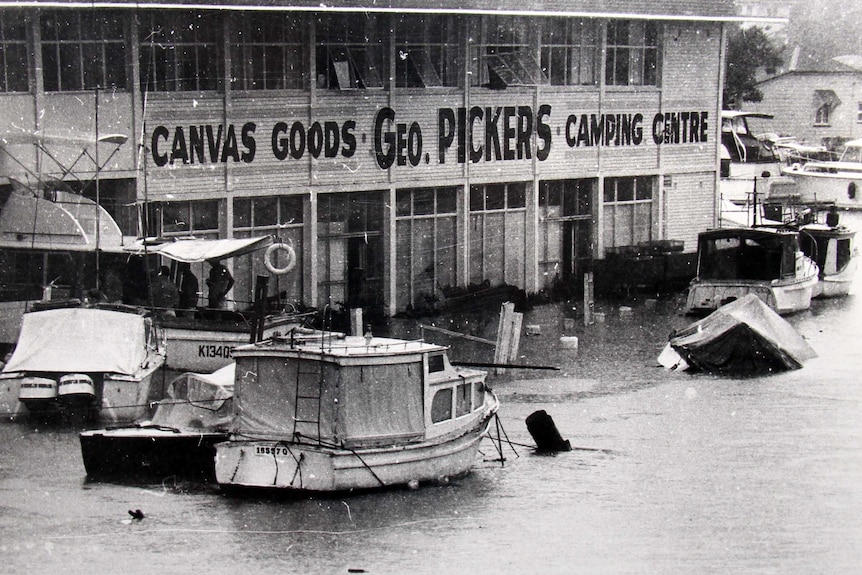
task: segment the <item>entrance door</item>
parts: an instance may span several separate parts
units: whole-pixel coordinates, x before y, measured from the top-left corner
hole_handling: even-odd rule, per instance
[[[591,220],[590,216],[563,220],[563,250],[562,257],[563,279],[566,285],[572,287],[574,293],[581,294],[583,286],[583,274],[591,270],[592,255],[591,244]]]

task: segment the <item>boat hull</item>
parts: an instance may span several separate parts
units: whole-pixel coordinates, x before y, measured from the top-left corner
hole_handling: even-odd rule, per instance
[[[809,309],[819,280],[815,274],[810,277],[784,283],[734,281],[697,281],[690,286],[686,304],[686,313],[696,315],[710,313],[725,304],[742,298],[748,294],[754,294],[779,314],[787,314]]]
[[[215,479],[214,469],[215,445],[228,439],[227,433],[213,432],[180,432],[158,428],[131,428],[86,431],[80,434],[80,444],[84,464],[88,477],[95,479],[106,478],[133,478],[137,480],[158,479],[174,475],[187,478],[211,481]]]
[[[801,170],[790,170],[784,173],[794,178],[796,184],[797,202],[801,204],[833,204],[842,209],[862,209],[862,173],[855,174],[820,172],[808,172]]]
[[[228,489],[245,488],[279,489],[315,492],[335,492],[359,489],[372,489],[439,480],[466,474],[474,464],[480,443],[490,421],[490,415],[469,431],[451,439],[378,448],[358,449],[352,450],[280,441],[245,441],[233,440],[216,445],[215,471],[217,483]]]

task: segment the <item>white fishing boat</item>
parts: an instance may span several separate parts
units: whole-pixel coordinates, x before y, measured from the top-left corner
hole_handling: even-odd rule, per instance
[[[130,425],[85,431],[79,434],[83,462],[88,476],[94,479],[105,478],[129,478],[138,481],[177,476],[208,480],[214,480],[215,444],[228,439],[227,428],[233,416],[233,396],[235,365],[232,363],[211,374],[187,372],[173,379],[166,389],[166,397],[156,403],[153,417]]]
[[[229,490],[248,488],[324,492],[377,488],[439,480],[467,473],[474,464],[479,446],[499,403],[485,383],[486,371],[451,366],[443,346],[423,342],[375,337],[369,335],[306,341],[293,338],[275,338],[236,349],[235,418],[231,427],[230,440],[216,445],[215,473],[218,484]]]
[[[849,209],[862,209],[862,139],[848,141],[838,161],[813,161],[796,165],[785,171],[787,175],[793,177],[797,184],[797,190],[800,204],[833,204],[840,208]]]
[[[97,305],[87,306],[67,304],[61,307],[38,308],[23,314],[21,331],[16,348],[0,374],[0,411],[19,414],[29,412],[31,416],[50,415],[69,404],[60,403],[59,389],[69,384],[69,396],[86,393],[87,377],[92,385],[92,416],[108,421],[134,421],[147,413],[153,379],[165,362],[164,338],[147,314],[136,308],[114,305]],[[37,404],[36,392],[41,394]]]
[[[779,314],[784,314],[808,309],[818,281],[819,269],[816,263],[800,250],[799,234],[794,230],[775,228],[748,228],[740,227],[711,230],[699,234],[697,272],[689,287],[685,313],[698,314],[709,313],[721,306],[751,293],[756,295]]]

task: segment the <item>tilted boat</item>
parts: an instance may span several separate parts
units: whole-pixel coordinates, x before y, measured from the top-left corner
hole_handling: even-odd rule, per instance
[[[187,372],[172,380],[166,391],[166,397],[156,403],[152,418],[130,425],[85,431],[79,434],[82,456],[87,475],[93,479],[122,477],[136,480],[159,479],[169,476],[176,476],[208,480],[214,480],[215,444],[228,438],[227,428],[233,415],[233,392],[235,367],[233,363],[211,374]]]
[[[706,317],[670,335],[669,341],[657,360],[665,367],[676,370],[696,370],[712,373],[735,375],[754,375],[802,368],[803,363],[818,355],[794,328],[754,294],[749,294],[721,307]]]
[[[497,398],[485,383],[486,371],[451,366],[444,347],[426,342],[376,337],[369,335],[304,341],[293,338],[274,338],[236,349],[235,416],[229,440],[216,445],[215,478],[224,489],[258,488],[319,492],[329,492],[414,484],[465,474],[472,468],[481,441],[498,406]]]
[[[697,274],[690,284],[686,304],[686,313],[697,314],[709,313],[723,305],[751,293],[755,294],[779,314],[791,313],[809,308],[818,281],[819,269],[816,263],[800,250],[798,231],[778,228],[746,228],[740,227],[709,230],[699,234]]]
[[[154,376],[165,363],[164,339],[148,314],[137,308],[110,304],[83,305],[67,302],[59,307],[43,305],[23,314],[21,331],[16,348],[0,374],[0,410],[6,413],[23,413],[21,403],[35,416],[48,415],[68,404],[60,402],[59,390],[68,385],[69,396],[76,395],[83,398],[90,413],[85,415],[89,418],[97,417],[109,421],[133,421],[146,413]],[[54,398],[52,403],[43,393],[36,404],[35,391],[51,392]]]

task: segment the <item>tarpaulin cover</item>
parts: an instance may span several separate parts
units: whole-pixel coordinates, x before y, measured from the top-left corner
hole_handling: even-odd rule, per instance
[[[148,319],[139,314],[95,308],[60,308],[23,314],[20,335],[13,355],[3,371],[8,372],[25,371],[70,373],[75,372],[96,372],[134,375],[140,370],[147,357],[147,344],[150,326]]]
[[[182,430],[225,431],[232,420],[235,363],[232,363],[211,374],[186,372],[171,381],[166,392],[167,398],[159,402],[151,421],[155,425],[170,427]]]
[[[362,443],[384,443],[389,440],[422,434],[424,430],[422,372],[422,362],[367,366],[352,365],[346,366],[310,359],[264,357],[237,357],[238,370],[236,396],[237,417],[233,431],[244,435],[285,439],[293,439],[296,431],[307,437],[317,437],[319,427],[320,439],[356,445]]]
[[[753,294],[749,294],[721,307],[708,316],[675,333],[670,337],[669,344],[689,365],[707,372],[720,373],[760,373],[800,368],[804,361],[816,357],[816,353],[795,329],[785,320]]]
[[[273,242],[273,236],[265,236],[240,239],[181,239],[145,247],[148,254],[158,254],[179,262],[196,263],[240,256],[266,247]],[[144,254],[144,242],[140,240],[125,250],[137,254]]]

